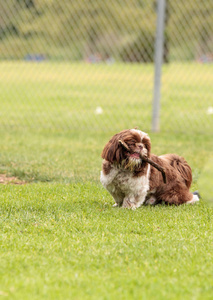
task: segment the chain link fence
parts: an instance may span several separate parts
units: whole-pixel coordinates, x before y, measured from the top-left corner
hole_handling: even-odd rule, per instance
[[[110,0],[106,1],[94,0],[90,1],[82,0],[0,0],[0,94],[1,98],[0,119],[0,128],[5,129],[26,127],[71,130],[118,130],[138,126],[145,130],[151,130],[154,82],[154,62],[157,12],[157,0]],[[160,130],[202,132],[212,132],[213,118],[213,0],[201,0],[175,1],[167,0],[164,22],[164,38],[160,113]]]

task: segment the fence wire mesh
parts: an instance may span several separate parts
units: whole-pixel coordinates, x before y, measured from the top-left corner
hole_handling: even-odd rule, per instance
[[[82,0],[0,0],[0,60],[1,70],[0,91],[1,99],[0,128],[22,128],[26,127],[55,129],[115,130],[137,126],[147,130],[151,128],[154,74],[154,51],[156,28],[156,0],[110,0],[106,1],[94,0],[90,1]],[[213,0],[205,0],[173,1],[167,0],[166,5],[164,41],[164,62],[162,74],[160,125],[162,130],[168,130],[201,132],[211,132],[213,125],[213,101],[212,97],[213,87]]]

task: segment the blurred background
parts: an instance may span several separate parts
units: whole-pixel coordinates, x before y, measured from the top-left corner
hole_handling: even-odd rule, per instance
[[[110,0],[106,1],[94,0],[90,1],[82,0],[0,0],[0,94],[1,98],[0,125],[2,129],[30,128],[54,130],[111,131],[138,126],[144,130],[150,131],[153,111],[154,76],[154,61],[157,15],[157,0]],[[175,1],[167,0],[164,19],[164,37],[160,115],[160,131],[168,131],[201,133],[211,133],[213,125],[213,0],[186,0]]]

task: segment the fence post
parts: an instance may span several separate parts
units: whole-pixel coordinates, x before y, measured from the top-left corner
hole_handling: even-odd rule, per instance
[[[160,130],[160,120],[159,116],[160,112],[160,103],[161,81],[161,70],[163,62],[164,40],[164,28],[165,18],[166,0],[156,0],[157,4],[157,21],[156,28],[155,49],[155,68],[154,83],[153,102],[152,123],[152,131],[157,132]]]

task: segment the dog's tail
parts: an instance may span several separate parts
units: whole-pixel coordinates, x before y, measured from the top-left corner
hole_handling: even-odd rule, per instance
[[[164,156],[170,164],[173,167],[180,173],[181,177],[185,180],[185,185],[186,183],[187,188],[190,188],[192,181],[192,172],[191,168],[183,157],[181,157],[175,154],[169,154]]]

